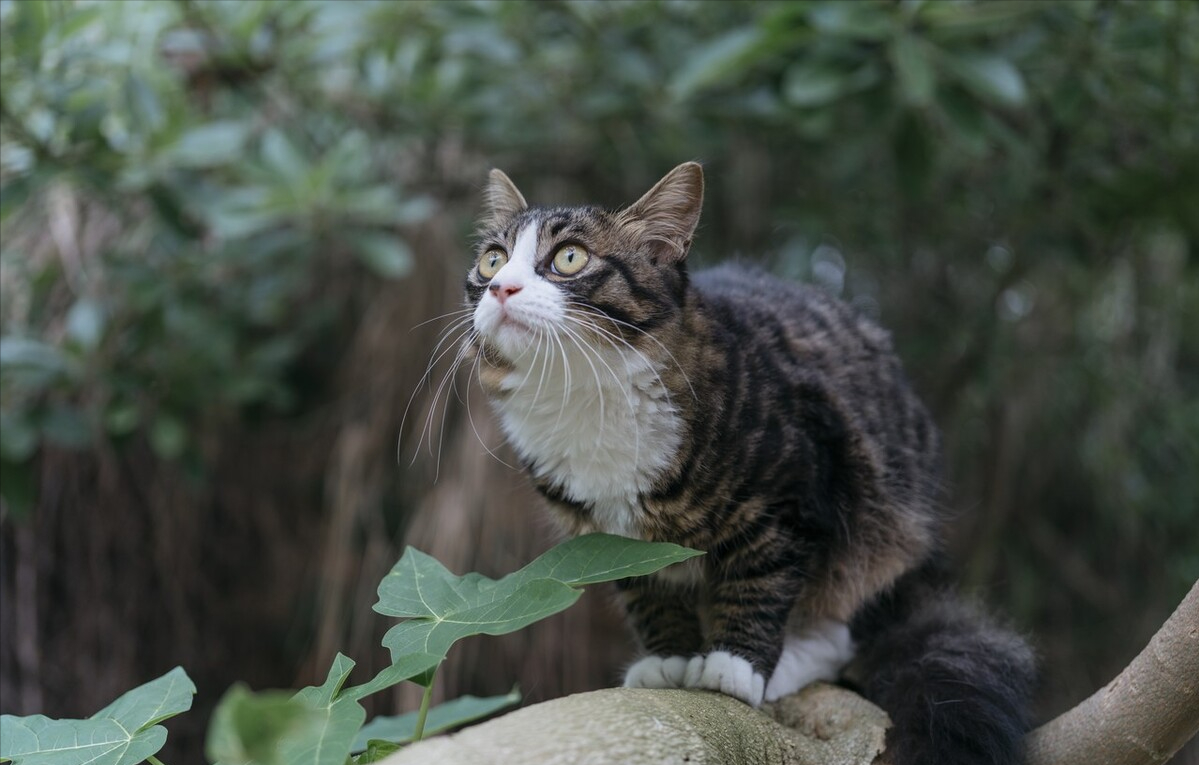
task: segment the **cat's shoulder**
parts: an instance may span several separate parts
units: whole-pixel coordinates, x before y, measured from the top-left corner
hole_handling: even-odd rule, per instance
[[[823,333],[840,336],[851,335],[881,351],[891,351],[890,333],[852,306],[817,287],[777,276],[757,265],[731,261],[695,272],[692,278],[693,285],[706,304],[726,317],[739,319],[741,323],[753,326],[764,320],[776,320],[804,334]]]
[[[838,301],[816,287],[777,276],[759,265],[737,261],[729,261],[695,272],[692,278],[694,284],[701,293],[710,298],[731,298],[755,302],[782,299],[788,301],[830,303]]]

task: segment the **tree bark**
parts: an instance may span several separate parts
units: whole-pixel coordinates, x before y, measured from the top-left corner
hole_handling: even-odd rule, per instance
[[[1153,637],[1148,645],[1112,682],[1072,709],[1034,731],[1028,738],[1028,765],[1094,765],[1099,762],[1117,765],[1145,765],[1165,762],[1199,730],[1199,586],[1197,582],[1173,614]]]
[[[765,715],[737,700],[716,693],[675,690],[633,690],[618,688],[582,693],[528,707],[450,736],[436,737],[411,746],[386,759],[384,765],[505,765],[512,762],[528,765],[836,765],[871,765],[882,751],[887,718],[884,712],[854,693],[834,686],[819,684],[764,708]]]
[[[817,683],[801,692],[756,711],[738,701],[716,693],[673,690],[631,690],[619,688],[578,694],[526,708],[449,736],[438,737],[415,744],[386,759],[384,765],[497,765],[514,762],[543,765],[874,765],[884,762],[883,745],[888,718],[882,710],[848,690]],[[1028,765],[1143,765],[1165,762],[1199,730],[1199,587],[1197,583],[1148,645],[1117,678],[1078,706],[1033,731],[1028,738]]]

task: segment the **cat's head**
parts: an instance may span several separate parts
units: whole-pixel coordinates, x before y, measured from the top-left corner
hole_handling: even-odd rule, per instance
[[[617,212],[591,207],[530,207],[512,181],[501,170],[491,170],[479,232],[477,258],[466,279],[466,298],[474,310],[473,325],[484,349],[506,361],[516,360],[546,342],[571,344],[571,336],[643,347],[654,330],[676,319],[687,289],[684,262],[702,207],[703,178],[700,164],[690,162],[677,166],[634,204]]]

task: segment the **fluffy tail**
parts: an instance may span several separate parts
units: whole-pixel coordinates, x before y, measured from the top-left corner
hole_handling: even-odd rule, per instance
[[[893,765],[1015,765],[1023,761],[1023,738],[1028,729],[1030,699],[1034,682],[1034,654],[1021,637],[999,626],[980,609],[966,602],[938,582],[941,578],[933,565],[901,577],[894,588],[861,611],[851,626],[858,649],[860,679],[865,695],[888,712],[893,722],[886,739],[886,760]]]

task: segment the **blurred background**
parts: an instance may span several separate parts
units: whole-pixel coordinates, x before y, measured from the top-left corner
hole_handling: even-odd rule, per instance
[[[408,543],[437,556],[453,570],[499,575],[521,566],[554,541],[524,480],[487,453],[507,454],[476,386],[439,365],[422,381],[447,313],[458,307],[486,170],[505,168],[532,202],[627,205],[679,161],[702,160],[709,185],[693,265],[741,257],[837,294],[890,327],[909,373],[945,431],[957,520],[951,545],[965,586],[994,605],[1035,642],[1044,664],[1038,718],[1060,713],[1103,685],[1138,652],[1199,575],[1199,3],[1187,2],[418,2],[94,2],[0,1],[0,318],[0,552],[0,712],[85,717],[125,690],[182,664],[200,687],[195,711],[173,722],[168,762],[197,763],[208,711],[231,683],[293,688],[321,679],[338,649],[359,661],[358,683],[388,662],[378,643],[389,622],[371,611],[376,585]],[[502,693],[519,682],[528,703],[616,683],[632,649],[607,592],[598,587],[562,616],[507,638],[476,638],[457,647],[438,679],[437,698]],[[409,689],[372,700],[377,714],[414,708],[418,696]]]

